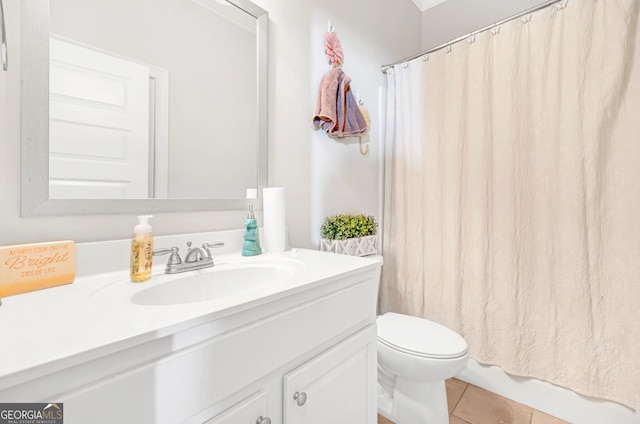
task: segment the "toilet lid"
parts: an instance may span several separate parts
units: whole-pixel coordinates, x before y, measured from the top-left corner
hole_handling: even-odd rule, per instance
[[[456,358],[467,354],[467,343],[461,336],[454,331],[442,325],[422,318],[394,313],[387,313],[377,318],[378,340],[393,349],[412,355],[434,358]]]

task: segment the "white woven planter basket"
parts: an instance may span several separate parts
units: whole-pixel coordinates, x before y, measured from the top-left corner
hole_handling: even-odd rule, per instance
[[[321,238],[320,245],[320,250],[330,252],[355,256],[364,256],[376,254],[376,235],[371,236],[367,236],[359,238],[352,238],[344,240],[334,240]]]

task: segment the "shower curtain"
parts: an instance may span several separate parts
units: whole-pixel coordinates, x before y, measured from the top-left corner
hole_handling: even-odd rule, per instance
[[[383,244],[384,263],[379,312],[395,311],[429,318],[460,332],[467,341],[473,358],[484,364],[495,364],[512,374],[543,379],[586,395],[613,400],[637,409],[640,405],[640,45],[638,0],[573,0],[560,2],[482,33],[434,53],[388,69],[388,83]]]

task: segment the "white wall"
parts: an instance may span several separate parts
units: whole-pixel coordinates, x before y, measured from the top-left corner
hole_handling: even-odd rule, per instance
[[[269,119],[269,181],[272,186],[284,186],[287,190],[287,219],[291,244],[302,247],[318,247],[315,242],[323,216],[348,209],[376,214],[378,201],[377,173],[378,135],[374,131],[369,139],[371,151],[369,158],[360,157],[357,145],[342,145],[310,129],[317,88],[321,77],[328,68],[324,57],[322,39],[329,18],[333,21],[345,51],[345,71],[353,80],[353,85],[365,101],[375,129],[379,123],[378,108],[378,86],[385,83],[379,65],[404,57],[420,50],[420,13],[410,0],[378,0],[373,10],[367,0],[310,0],[301,2],[288,0],[258,0],[257,4],[270,12]],[[37,218],[20,218],[20,1],[4,1],[9,43],[10,67],[8,72],[0,72],[0,245],[52,240],[71,239],[79,242],[128,238],[136,221],[134,216],[110,215]],[[242,228],[246,214],[243,210],[225,212],[171,213],[157,214],[153,221],[154,232],[160,235]]]
[[[290,239],[292,244],[317,247],[320,227],[325,216],[341,212],[353,211],[377,215],[378,205],[378,174],[379,136],[377,130],[380,120],[378,109],[378,87],[384,84],[384,77],[380,70],[381,64],[400,59],[420,49],[420,13],[410,0],[377,0],[373,9],[368,1],[317,0],[311,1],[257,0],[258,5],[270,11],[270,48],[277,53],[271,56],[270,70],[269,111],[277,115],[270,117],[269,179],[273,185],[284,185],[287,190],[288,223],[291,227]],[[311,129],[311,120],[320,79],[329,68],[325,57],[322,39],[331,19],[345,54],[344,72],[352,79],[352,89],[360,94],[370,114],[373,128],[368,138],[370,154],[365,157],[360,155],[357,139],[350,139],[347,144],[339,142]]]

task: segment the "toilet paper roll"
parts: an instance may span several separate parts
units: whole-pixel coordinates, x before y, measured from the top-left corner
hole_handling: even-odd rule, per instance
[[[269,187],[263,189],[263,204],[264,238],[264,246],[266,251],[271,252],[283,252],[286,248],[286,236],[285,221],[286,217],[285,210],[285,189],[282,187]]]

